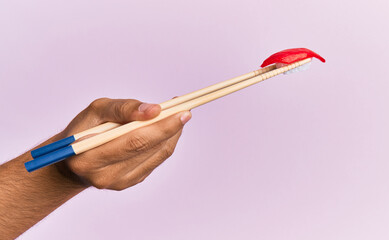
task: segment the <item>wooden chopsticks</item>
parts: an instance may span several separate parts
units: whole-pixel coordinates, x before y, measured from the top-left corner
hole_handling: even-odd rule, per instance
[[[158,116],[150,120],[144,121],[135,121],[122,125],[115,123],[105,123],[43,147],[32,151],[31,154],[34,159],[25,163],[26,169],[30,172],[62,160],[70,156],[77,155],[106,143],[136,129],[149,125],[182,111],[190,110],[197,107],[247,87],[295,68],[307,63],[311,61],[311,57],[279,68],[274,65],[269,66],[210,86],[179,97],[167,101],[160,104],[162,111]],[[72,143],[76,140],[91,133],[98,133],[98,134],[75,143]]]
[[[237,83],[248,79],[269,71],[273,70],[276,68],[275,64],[267,67],[253,71],[243,75],[221,82],[210,86],[176,98],[164,102],[160,104],[162,111],[187,101],[209,93]],[[95,134],[104,132],[115,128],[121,125],[117,123],[108,122],[86,130],[81,132],[60,140],[37,149],[31,151],[31,154],[34,159],[38,157],[54,151],[67,146],[73,142],[81,138],[90,134]]]

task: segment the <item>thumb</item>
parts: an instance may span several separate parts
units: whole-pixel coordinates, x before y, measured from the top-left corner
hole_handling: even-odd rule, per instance
[[[100,108],[102,109],[100,115],[103,119],[103,121],[108,121],[121,123],[125,123],[133,121],[137,121],[148,120],[153,118],[159,115],[161,108],[159,104],[144,103],[140,101],[132,99],[109,99],[104,108]]]

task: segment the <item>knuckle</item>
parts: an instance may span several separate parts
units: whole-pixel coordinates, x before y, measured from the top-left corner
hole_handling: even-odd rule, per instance
[[[161,150],[161,158],[164,160],[170,157],[174,152],[174,147],[168,146],[170,147],[166,147]]]
[[[168,142],[162,149],[162,153],[161,154],[163,159],[166,159],[173,155],[173,154],[175,150],[176,145]]]
[[[138,178],[136,176],[132,175],[132,176],[127,177],[125,181],[120,185],[122,186],[118,186],[125,189],[133,186],[137,184],[138,182],[137,183]]]
[[[124,184],[116,184],[108,188],[111,190],[117,191],[121,191],[126,189],[130,186],[128,186]]]
[[[166,137],[172,135],[173,132],[175,132],[175,126],[173,124],[169,123],[168,122],[166,126],[161,128],[160,130],[163,135],[164,136]]]
[[[130,180],[127,184],[126,188],[128,188],[136,185],[137,183],[137,181],[135,180]]]
[[[143,152],[150,149],[151,147],[151,143],[145,137],[137,135],[134,135],[129,138],[127,143],[128,147],[129,148],[127,148],[129,152]]]
[[[115,106],[113,110],[113,114],[115,119],[122,120],[123,118],[123,113],[126,113],[126,106],[125,108],[126,103],[122,103],[124,104],[117,104],[113,106]]]
[[[140,176],[139,176],[135,179],[138,179],[142,177],[143,175],[151,173],[154,169],[156,167],[155,164],[151,163],[140,167],[140,174],[141,172]]]
[[[143,177],[142,177],[136,180],[136,184],[139,184],[143,182],[146,178],[145,176]]]
[[[99,98],[95,100],[88,106],[88,108],[89,110],[96,111],[106,104],[109,99],[110,98]]]
[[[142,174],[143,175],[134,176],[130,178],[127,184],[128,184],[128,187],[136,185],[143,182],[145,179],[147,175],[146,173],[146,175]]]
[[[126,122],[130,121],[130,117],[134,109],[135,104],[135,100],[129,99],[131,100],[122,100],[124,101],[120,104],[116,104],[114,110],[113,108],[113,113],[115,118],[121,121]]]
[[[89,182],[95,187],[99,189],[107,189],[112,184],[110,179],[108,177],[99,175],[95,175],[89,179]]]
[[[131,99],[130,100],[126,100],[121,106],[119,110],[121,110],[123,112],[128,112],[129,110],[133,110],[134,107],[136,102],[138,102],[138,101]]]
[[[84,161],[69,161],[67,165],[68,165],[69,170],[77,175],[82,176],[86,176],[89,171],[90,168],[88,162]]]
[[[94,180],[96,181],[90,181],[93,186],[98,189],[106,189],[108,188],[108,184],[105,182],[104,182],[97,180],[98,181]]]
[[[117,117],[124,116],[121,118],[125,118],[122,120],[126,122],[133,120],[134,120],[134,113],[137,109],[136,108],[137,104],[135,104],[140,102],[138,100],[130,99],[128,100],[127,100],[116,109],[116,114],[120,116]]]

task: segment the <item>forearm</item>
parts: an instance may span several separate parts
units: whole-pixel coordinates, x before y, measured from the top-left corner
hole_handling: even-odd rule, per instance
[[[56,165],[49,166],[34,172],[28,173],[24,167],[25,162],[32,159],[28,152],[0,166],[0,236],[5,239],[13,239],[21,234],[34,225],[65,202],[85,189],[86,187],[76,180],[69,176]],[[54,140],[60,136],[51,139],[44,144]]]

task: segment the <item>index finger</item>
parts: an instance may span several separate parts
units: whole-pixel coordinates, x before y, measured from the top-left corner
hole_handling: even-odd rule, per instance
[[[153,147],[170,138],[182,129],[184,125],[191,117],[191,113],[188,111],[184,111],[152,124],[135,130],[96,148],[92,152],[99,153],[96,157],[106,162],[107,165],[122,160],[127,159],[152,149]]]

